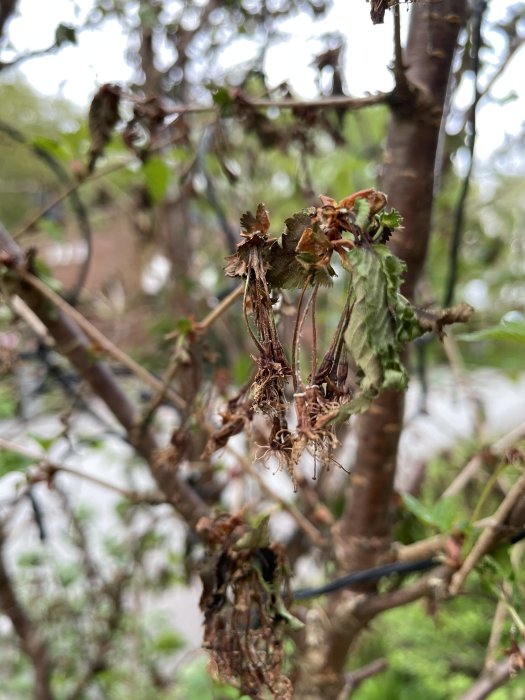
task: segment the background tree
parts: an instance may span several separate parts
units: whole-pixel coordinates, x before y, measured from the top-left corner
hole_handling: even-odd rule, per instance
[[[8,546],[0,570],[0,602],[25,657],[9,652],[3,661],[15,695],[41,697],[131,697],[237,696],[231,686],[210,690],[203,672],[186,679],[169,664],[182,642],[165,623],[144,614],[144,599],[199,571],[203,582],[202,606],[213,675],[251,697],[339,698],[354,693],[364,696],[485,697],[523,666],[523,627],[518,602],[523,583],[509,547],[523,535],[522,426],[495,443],[478,442],[410,477],[402,495],[395,490],[397,448],[403,424],[405,342],[426,330],[442,337],[444,324],[468,318],[465,306],[441,314],[431,308],[446,279],[446,305],[453,301],[476,131],[476,108],[521,44],[523,7],[516,5],[496,27],[487,20],[485,3],[445,0],[434,5],[413,4],[406,46],[401,45],[400,7],[394,6],[393,90],[360,98],[345,96],[341,59],[344,36],[323,37],[315,63],[322,92],[318,100],[297,100],[289,84],[270,89],[264,73],[265,54],[280,35],[279,19],[300,11],[321,17],[328,7],[317,3],[254,4],[96,3],[86,25],[92,27],[114,15],[128,28],[137,77],[135,86],[102,85],[93,99],[87,120],[68,134],[27,134],[7,115],[4,136],[44,164],[42,188],[53,174],[57,194],[18,221],[16,203],[3,209],[18,242],[1,228],[3,291],[16,343],[25,342],[20,361],[40,361],[37,392],[51,377],[63,394],[51,393],[46,411],[61,410],[61,426],[45,434],[7,424],[1,467],[18,485],[3,509],[2,542],[17,543],[17,515],[27,506],[43,544],[14,563]],[[131,212],[133,233],[125,245],[137,247],[143,260],[161,253],[171,273],[155,294],[143,295],[137,284],[120,308],[137,332],[119,343],[114,320],[104,325],[94,286],[83,290],[89,269],[104,265],[92,242],[108,236],[109,211]],[[19,243],[46,230],[45,216],[69,197],[72,206],[52,229],[68,238],[71,219],[94,253],[83,261],[67,302],[56,292],[35,252],[23,253]],[[501,215],[511,236],[515,222],[498,193],[496,207],[478,206],[466,215],[475,232],[465,239],[465,268],[476,274],[499,255],[486,223]],[[119,484],[76,463],[80,449],[102,449],[116,437],[131,446],[154,480],[145,482],[140,468],[121,473]],[[67,474],[118,494],[117,518],[103,537],[87,514],[76,510]],[[446,142],[443,115],[449,113],[455,88],[467,79],[474,85],[474,98],[464,117],[464,137],[470,164],[461,183],[444,156],[461,149],[461,137]],[[304,558],[335,580],[330,586],[290,592],[289,572],[297,571]],[[241,30],[253,38],[254,60],[228,70],[221,67],[225,47]],[[506,39],[500,62],[481,85],[483,32],[497,31]],[[469,336],[476,354],[491,337],[507,343],[524,338],[522,319]],[[69,558],[56,556],[57,538],[47,531],[52,503],[70,525]],[[12,330],[2,335],[7,383],[18,392]],[[289,514],[284,548],[268,523],[270,506]],[[284,237],[276,241],[275,223],[310,204],[319,189],[326,191],[321,206],[288,218]],[[461,619],[470,653],[451,659],[448,650],[458,639],[453,620]],[[421,283],[433,220],[440,226],[429,276]],[[75,40],[80,29],[61,24],[50,51]],[[241,218],[241,239],[232,215],[271,197],[272,223],[262,205]],[[272,471],[287,466],[290,478],[267,479],[262,462],[269,457]],[[396,618],[397,608],[425,598],[429,616],[416,607]],[[391,650],[397,640],[410,649],[413,667]],[[387,192],[389,207],[370,181],[382,154],[377,190]],[[371,17],[380,23],[387,7],[373,1]],[[458,357],[453,335],[443,344],[447,357]],[[441,635],[431,632],[430,614],[444,621]],[[6,415],[14,405],[8,390],[1,396]],[[358,440],[353,459],[348,452],[349,430]],[[184,522],[184,552],[173,544]],[[81,427],[86,414],[98,425],[96,432]],[[243,279],[234,287],[222,271],[227,253],[226,273]],[[389,250],[407,264],[400,296],[401,267]],[[419,350],[421,377],[429,335]],[[1,64],[5,74],[20,61],[17,57]],[[373,622],[383,638],[363,633]],[[434,341],[430,351],[440,360],[443,352]],[[339,274],[328,294],[321,285]],[[363,334],[354,332],[364,308]],[[487,470],[487,484],[473,481]],[[25,168],[12,176],[26,182]],[[492,631],[484,621],[494,613]]]

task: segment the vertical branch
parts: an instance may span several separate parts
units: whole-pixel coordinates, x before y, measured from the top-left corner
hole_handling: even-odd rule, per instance
[[[469,189],[474,160],[474,152],[476,137],[476,114],[478,103],[481,97],[478,81],[480,65],[481,30],[484,14],[487,4],[486,0],[475,0],[472,21],[472,28],[471,49],[473,61],[474,87],[474,98],[468,112],[465,128],[466,134],[465,140],[469,155],[469,165],[462,182],[455,210],[449,256],[449,265],[443,302],[444,307],[450,306],[453,302],[458,270],[459,254],[462,235],[465,206]]]
[[[27,615],[16,595],[14,586],[6,567],[2,553],[4,541],[4,536],[0,526],[0,610],[9,618],[20,641],[22,648],[32,663],[35,681],[34,688],[34,700],[53,700],[50,681],[51,671],[51,665],[47,647],[37,626]]]
[[[413,89],[401,97],[406,101],[394,103],[390,123],[380,188],[389,194],[389,204],[404,215],[404,229],[394,235],[391,244],[393,251],[408,264],[402,293],[414,300],[416,285],[424,264],[430,232],[434,177],[434,166],[449,74],[458,34],[465,14],[465,0],[447,0],[432,6],[430,21],[425,18],[430,9],[422,4],[413,6],[408,42],[406,48],[407,78]],[[358,429],[358,448],[345,510],[337,529],[337,553],[340,565],[346,569],[367,568],[376,564],[379,557],[386,554],[390,545],[391,527],[390,511],[396,465],[397,446],[402,427],[404,398],[399,392],[385,392],[374,403],[369,412],[361,418]]]
[[[466,14],[467,0],[445,0],[431,5],[417,3],[412,8],[410,28],[405,54],[407,89],[395,88],[390,103],[392,110],[379,189],[389,193],[389,204],[404,215],[404,229],[395,233],[391,241],[392,251],[408,265],[402,293],[412,301],[425,259],[429,238],[433,198],[434,168],[450,70],[458,35]],[[403,421],[404,395],[399,392],[383,392],[358,422],[358,445],[344,511],[334,530],[335,551],[340,568],[349,571],[371,568],[388,555],[392,534],[391,508],[396,467],[397,449]],[[305,646],[296,696],[302,700],[321,697],[336,699],[343,688],[342,674],[349,649],[361,628],[342,621],[343,609],[353,595],[345,593],[330,601],[325,620],[305,632]]]

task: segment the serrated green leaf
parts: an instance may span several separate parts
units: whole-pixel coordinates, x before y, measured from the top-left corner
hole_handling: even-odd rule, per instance
[[[155,157],[150,157],[143,165],[142,169],[144,174],[146,187],[155,204],[162,200],[166,194],[170,180],[171,174],[170,169],[166,163],[161,158]]]
[[[410,303],[399,293],[405,265],[383,245],[376,245],[372,248],[354,248],[348,255],[352,270],[351,292],[352,312],[345,338],[351,355],[358,369],[360,388],[365,396],[372,397],[387,389],[402,390],[407,387],[407,375],[399,357],[405,343],[421,335],[422,331]]]
[[[400,227],[403,221],[403,218],[397,210],[393,209],[390,212],[383,211],[376,215],[377,220],[380,226],[389,228],[390,229],[394,229]]]

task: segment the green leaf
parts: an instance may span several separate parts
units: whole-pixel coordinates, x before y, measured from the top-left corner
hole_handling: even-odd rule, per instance
[[[450,532],[453,528],[463,529],[461,519],[461,512],[459,507],[458,498],[446,497],[444,498],[439,498],[434,504],[431,511],[434,522],[439,531],[443,533]]]
[[[377,220],[380,226],[386,227],[390,229],[395,229],[400,227],[403,221],[403,218],[397,210],[393,209],[390,212],[383,211],[376,215]]]
[[[170,180],[171,174],[169,167],[161,158],[153,156],[147,159],[142,168],[144,174],[146,187],[155,204],[162,200],[166,194]]]
[[[35,462],[34,460],[18,453],[7,449],[2,449],[0,452],[0,477],[1,477],[10,472],[15,471],[22,471]]]
[[[209,88],[212,92],[213,103],[218,106],[220,110],[221,116],[225,117],[230,116],[233,112],[234,100],[228,89],[224,87],[217,87],[209,86]]]
[[[55,436],[51,437],[47,437],[36,434],[31,432],[27,434],[30,437],[41,446],[46,454],[53,445],[60,437],[60,435]]]
[[[22,568],[29,567],[35,567],[40,566],[43,562],[43,556],[41,552],[35,550],[31,550],[23,553],[19,556],[17,562],[18,566]]]
[[[525,343],[525,322],[519,321],[502,321],[499,325],[473,332],[457,335],[456,339],[468,342],[475,342],[481,340],[491,340],[512,341],[521,343]]]
[[[408,493],[402,493],[401,496],[405,508],[421,522],[432,527],[437,527],[435,516],[431,510],[415,497]]]
[[[0,386],[0,419],[11,418],[16,412],[16,401],[14,397],[14,392],[7,386]]]
[[[350,290],[352,305],[350,322],[345,336],[349,351],[358,369],[360,387],[365,396],[374,396],[384,390],[404,390],[407,385],[407,376],[399,356],[406,342],[421,334],[421,329],[410,304],[399,292],[405,265],[383,245],[376,245],[372,248],[355,248],[348,255],[352,270],[352,281]]]
[[[67,43],[76,44],[77,40],[76,31],[74,27],[61,23],[57,27],[55,31],[55,45],[60,46]]]
[[[185,642],[176,631],[167,629],[161,632],[154,641],[154,647],[155,651],[161,654],[171,654],[181,649],[185,646]]]
[[[39,226],[51,239],[56,240],[62,240],[63,236],[63,230],[61,226],[57,224],[54,220],[47,218],[42,218],[39,222]]]
[[[491,550],[490,554],[486,557],[499,576],[505,579],[510,579],[514,577],[514,570],[511,559],[508,543],[501,543]]]

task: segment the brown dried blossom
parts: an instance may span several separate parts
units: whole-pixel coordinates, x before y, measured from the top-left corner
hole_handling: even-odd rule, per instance
[[[223,513],[215,518],[201,518],[196,529],[208,544],[209,560],[201,573],[203,589],[200,605],[204,613],[204,647],[210,651],[212,673],[221,681],[231,683],[252,698],[277,697],[289,700],[292,696],[292,684],[283,672],[283,635],[286,624],[299,623],[288,612],[285,604],[291,603],[287,570],[283,547],[270,542],[268,534],[268,518],[264,517],[250,527],[242,512],[230,516]]]

